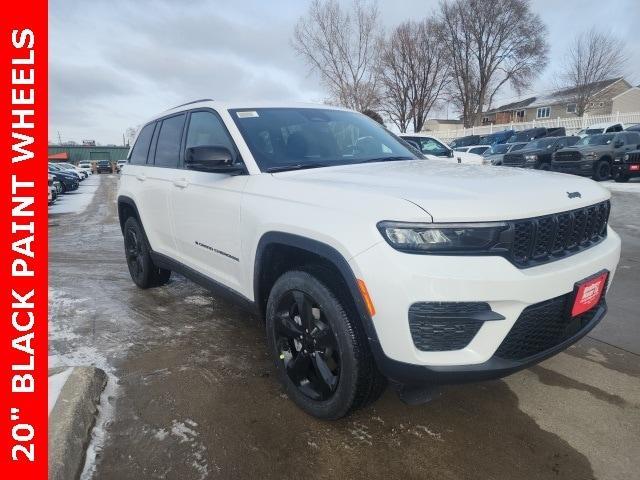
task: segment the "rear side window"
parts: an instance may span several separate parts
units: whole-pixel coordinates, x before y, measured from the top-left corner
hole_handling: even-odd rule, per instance
[[[186,148],[198,146],[223,146],[227,148],[232,152],[234,151],[234,146],[221,120],[213,112],[200,111],[191,113],[188,130],[186,144]]]
[[[177,168],[179,159],[180,145],[183,128],[186,116],[184,113],[183,114],[168,118],[162,121],[157,142],[155,157],[155,166],[164,167]]]
[[[155,123],[152,123],[145,126],[141,131],[132,150],[130,157],[130,163],[135,164],[146,164],[149,148],[154,131]]]

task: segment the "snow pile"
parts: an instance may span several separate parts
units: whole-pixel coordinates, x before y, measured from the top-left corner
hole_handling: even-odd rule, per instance
[[[94,195],[100,184],[101,176],[96,174],[90,176],[81,182],[77,190],[60,195],[55,204],[49,207],[49,214],[81,213],[86,209],[93,199]]]

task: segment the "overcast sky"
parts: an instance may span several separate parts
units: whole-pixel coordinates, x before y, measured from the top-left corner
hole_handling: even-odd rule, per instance
[[[128,126],[136,126],[150,116],[177,104],[198,98],[286,100],[320,102],[327,98],[316,78],[293,52],[289,42],[295,22],[306,10],[310,0],[174,1],[101,1],[51,0],[50,5],[50,85],[49,140],[57,142],[59,133],[63,141],[92,139],[104,144],[110,143],[121,144],[123,133]],[[550,64],[531,90],[540,92],[553,84],[554,73],[560,69],[568,42],[577,34],[595,25],[610,30],[626,42],[628,56],[627,79],[635,85],[640,83],[640,37],[638,33],[640,14],[640,0],[532,0],[532,6],[549,28]],[[438,0],[378,0],[382,21],[387,31],[406,19],[419,19],[431,15]],[[513,92],[504,91],[502,97],[505,101],[513,99]]]

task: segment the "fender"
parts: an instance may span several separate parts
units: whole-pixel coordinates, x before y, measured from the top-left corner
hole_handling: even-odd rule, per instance
[[[340,252],[331,246],[319,241],[293,234],[275,231],[265,232],[260,239],[257,248],[254,263],[254,273],[253,277],[254,299],[257,303],[260,296],[259,287],[261,275],[262,258],[267,247],[272,244],[285,245],[304,250],[322,257],[331,263],[340,273],[348,288],[370,344],[380,345],[379,343],[374,326],[358,287],[356,278],[347,261]]]
[[[120,195],[117,200],[119,221],[121,228],[121,230],[124,234],[124,226],[125,220],[122,216],[121,209],[121,205],[126,205],[130,207],[134,210],[136,217],[140,223],[144,232],[144,228],[141,217],[137,208],[137,206],[134,200],[128,196]]]

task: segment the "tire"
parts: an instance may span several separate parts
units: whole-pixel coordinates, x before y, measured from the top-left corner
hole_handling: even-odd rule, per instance
[[[539,170],[546,171],[551,171],[551,164],[547,162],[543,162],[545,163],[541,163],[539,167]]]
[[[127,264],[133,282],[140,288],[145,289],[163,285],[167,283],[171,275],[171,271],[156,266],[151,259],[148,241],[141,226],[135,217],[129,217],[126,221],[124,227],[124,245]]]
[[[386,380],[378,371],[359,321],[328,287],[310,270],[287,271],[276,281],[269,295],[266,311],[266,324],[268,345],[278,373],[279,380],[290,399],[305,412],[317,418],[331,420],[340,418],[378,398],[386,386]]]
[[[615,174],[614,178],[615,182],[620,183],[627,183],[630,178],[629,176],[619,171]]]
[[[594,172],[593,179],[597,181],[601,181],[606,180],[610,177],[611,173],[611,167],[610,163],[606,160],[602,159],[597,162],[594,168]]]

